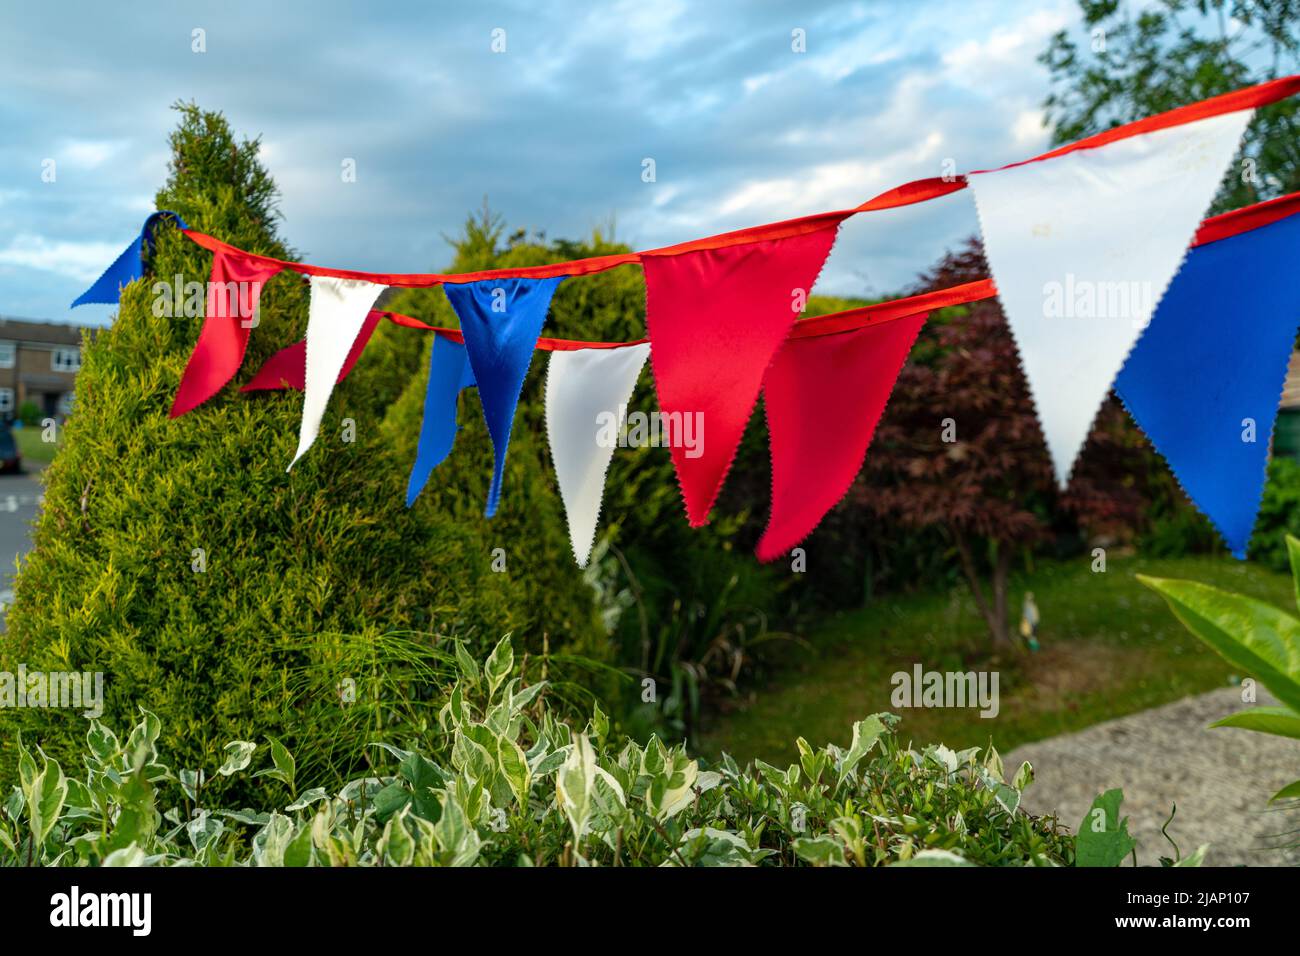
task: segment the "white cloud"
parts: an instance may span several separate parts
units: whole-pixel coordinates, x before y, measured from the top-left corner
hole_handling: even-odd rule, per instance
[[[651,202],[654,207],[659,208],[666,206],[674,200],[680,193],[679,187],[671,185],[664,185],[656,190],[653,198]]]
[[[650,61],[658,58],[691,35],[684,18],[688,8],[683,0],[622,0],[614,4],[599,5],[583,21],[572,28],[577,43],[609,47],[612,54],[617,47],[619,58],[632,61]]]
[[[237,51],[213,31],[206,58],[169,41],[191,29],[183,11],[147,17],[80,0],[80,11],[58,36],[37,29],[39,16],[0,34],[0,81],[17,107],[0,150],[0,313],[24,303],[29,314],[58,315],[73,285],[94,278],[119,252],[152,204],[147,199],[166,176],[165,135],[176,119],[166,107],[178,95],[224,111],[239,134],[264,135],[262,156],[283,191],[286,239],[310,261],[378,271],[446,265],[440,234],[452,231],[486,193],[514,225],[544,228],[549,236],[581,236],[599,213],[616,211],[623,235],[641,249],[858,203],[901,182],[938,174],[948,156],[963,170],[998,165],[1039,153],[1047,134],[1036,125],[1048,78],[1036,59],[1054,30],[1078,19],[1076,0],[1035,0],[1035,12],[1003,0],[916,0],[904,11],[864,0],[820,4],[619,0],[607,6],[506,4],[453,20],[415,0],[377,10],[337,31],[344,6],[336,0],[319,0],[314,18],[233,9],[223,30],[240,38]],[[860,271],[883,293],[897,289],[973,228],[966,199],[857,218],[840,234],[838,275],[845,289],[861,289]],[[60,177],[58,190],[38,186],[29,158],[49,155],[79,174]],[[650,190],[638,178],[643,156],[657,158],[659,184]],[[509,53],[489,53],[489,30],[509,29]],[[343,187],[339,173],[344,156],[358,160],[358,182]],[[807,29],[807,54],[790,51],[790,30]]]
[[[950,50],[942,56],[942,61],[951,78],[965,78],[969,82],[977,78],[993,76],[997,80],[999,71],[1007,65],[1018,66],[1023,63],[1032,61],[1045,47],[1050,37],[1070,23],[1070,18],[1063,8],[1052,10],[1037,10],[1013,26],[996,28],[981,40],[972,39]]]
[[[704,218],[713,222],[742,219],[759,223],[764,218],[781,219],[857,205],[886,182],[881,164],[862,160],[848,160],[815,165],[792,176],[752,180],[739,186],[721,199]]]
[[[99,167],[126,149],[129,143],[122,140],[80,140],[72,139],[63,141],[56,150],[56,158],[63,163],[75,168],[92,169]]]
[[[0,265],[19,266],[54,273],[89,282],[97,278],[121,253],[123,244],[114,245],[106,242],[75,242],[64,240],[50,240],[42,236],[23,234],[14,238],[8,247],[0,250]]]
[[[937,156],[945,141],[944,133],[939,130],[932,130],[915,150],[913,158],[919,164],[925,163]]]
[[[1016,145],[1027,150],[1032,150],[1036,151],[1045,144],[1048,138],[1048,133],[1043,124],[1043,115],[1040,109],[1022,110],[1016,117],[1011,128],[1011,134]]]

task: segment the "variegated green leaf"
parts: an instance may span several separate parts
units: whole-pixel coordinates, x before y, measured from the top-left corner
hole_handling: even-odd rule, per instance
[[[233,741],[225,745],[226,758],[217,772],[223,776],[229,776],[247,768],[258,745],[249,741]]]
[[[849,749],[839,767],[839,777],[840,783],[851,773],[863,757],[869,753],[887,729],[879,714],[875,714],[853,724],[852,740]]]
[[[40,772],[32,779],[25,795],[27,804],[31,834],[35,846],[42,846],[61,815],[68,790],[67,781],[59,764],[42,754],[44,765]]]
[[[1187,857],[1182,858],[1173,865],[1176,867],[1200,867],[1204,865],[1204,861],[1210,848],[1210,844],[1201,844],[1194,853]]]
[[[793,842],[792,847],[797,857],[807,863],[817,866],[843,867],[848,865],[845,859],[843,845],[830,836],[806,837],[797,839]]]
[[[147,855],[141,847],[133,843],[125,847],[117,849],[111,852],[103,859],[101,866],[110,868],[139,867],[147,865]]]
[[[487,660],[484,667],[484,675],[487,681],[489,690],[489,697],[494,696],[497,690],[509,677],[514,665],[514,658],[510,635],[506,634],[498,643]]]
[[[289,817],[273,812],[260,835],[260,848],[255,854],[255,860],[258,866],[279,867],[284,865],[285,853],[294,834],[294,823]]]
[[[457,642],[455,648],[455,656],[463,677],[472,685],[478,685],[480,674],[478,664],[468,652],[462,642]]]
[[[569,822],[574,835],[575,845],[581,844],[592,810],[591,796],[595,778],[596,764],[595,756],[586,734],[578,734],[568,757],[556,774],[557,803]]]
[[[302,794],[293,802],[285,808],[287,812],[292,812],[305,809],[314,803],[327,798],[328,795],[324,788],[317,787],[309,789]]]
[[[666,756],[662,770],[653,776],[645,794],[645,802],[650,813],[661,821],[669,819],[691,804],[694,798],[693,788],[698,774],[698,763],[675,749]]]
[[[920,851],[910,858],[893,864],[893,866],[912,867],[969,867],[975,865],[958,854],[944,849],[931,848]]]
[[[273,767],[263,769],[254,774],[255,777],[267,776],[285,783],[293,794],[295,786],[296,768],[296,761],[288,749],[279,740],[269,737]]]
[[[503,735],[498,737],[497,748],[500,769],[512,793],[521,807],[527,807],[529,790],[531,786],[530,772],[526,756],[520,746]]]
[[[1024,761],[1018,769],[1013,779],[1012,784],[1015,789],[1022,792],[1033,783],[1035,776],[1034,770],[1030,762]]]
[[[389,819],[378,842],[377,849],[387,864],[395,866],[409,866],[415,854],[415,844],[404,820],[410,810],[403,811]]]

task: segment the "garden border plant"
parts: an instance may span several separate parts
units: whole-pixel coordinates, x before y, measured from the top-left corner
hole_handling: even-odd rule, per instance
[[[159,755],[160,720],[146,710],[124,741],[98,721],[90,722],[83,778],[69,778],[56,760],[17,742],[19,783],[0,810],[0,865],[93,866],[323,866],[492,865],[708,866],[801,865],[826,866],[1119,865],[1133,850],[1117,789],[1100,796],[1074,838],[1051,817],[1035,817],[1021,809],[1021,795],[1034,776],[1027,762],[1008,778],[993,745],[956,752],[937,744],[918,751],[901,743],[893,714],[876,714],[854,724],[849,747],[799,745],[800,760],[783,769],[757,761],[743,769],[725,755],[714,770],[654,737],[644,746],[617,736],[599,705],[581,730],[557,719],[549,706],[545,680],[522,686],[508,636],[481,663],[457,644],[456,677],[426,741],[372,744],[382,769],[349,781],[335,793],[302,779],[299,761],[278,739],[267,739],[268,765],[251,770],[262,746],[249,740],[227,743],[217,777],[247,777],[264,806],[230,810],[209,805],[205,768],[171,769]],[[1199,865],[1203,848],[1180,864]]]
[[[1253,598],[1196,582],[1137,575],[1141,582],[1163,596],[1178,619],[1195,635],[1229,662],[1255,678],[1279,699],[1281,706],[1257,706],[1228,715],[1214,723],[1212,727],[1234,727],[1300,740],[1300,618]],[[1300,540],[1288,533],[1284,538],[1294,580],[1297,605],[1300,609]],[[1269,802],[1300,800],[1300,778],[1274,793]]]

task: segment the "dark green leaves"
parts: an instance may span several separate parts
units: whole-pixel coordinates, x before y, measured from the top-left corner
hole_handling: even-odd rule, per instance
[[[1228,715],[1211,726],[1237,728],[1300,739],[1300,621],[1283,611],[1247,597],[1192,582],[1139,577],[1140,581],[1163,595],[1184,626],[1227,660],[1256,678],[1279,698],[1285,707],[1257,707]],[[1300,609],[1300,540],[1287,534],[1286,545],[1292,569],[1297,605]],[[1300,797],[1300,780],[1273,794],[1273,801]]]
[[[1120,818],[1120,808],[1124,795],[1120,789],[1111,789],[1096,798],[1087,814],[1079,826],[1076,838],[1076,865],[1082,867],[1115,867],[1120,865],[1136,846],[1127,829],[1127,817]]]
[[[1292,709],[1300,712],[1300,621],[1288,614],[1261,601],[1190,581],[1153,578],[1139,575],[1139,580],[1163,596],[1181,622],[1194,634],[1231,663],[1256,678]]]

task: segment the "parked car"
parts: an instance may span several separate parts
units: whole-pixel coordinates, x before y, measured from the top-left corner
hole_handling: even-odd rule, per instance
[[[10,424],[6,422],[0,422],[0,474],[18,473],[22,471],[22,462],[20,453]]]

